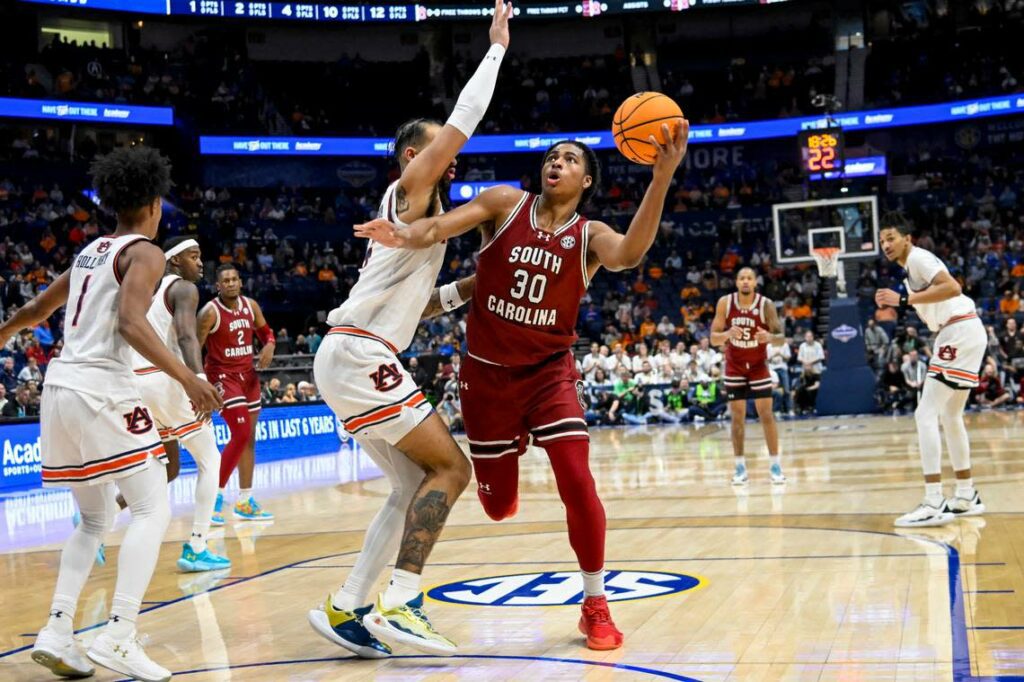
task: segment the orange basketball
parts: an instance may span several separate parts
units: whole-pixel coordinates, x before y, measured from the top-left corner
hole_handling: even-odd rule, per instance
[[[615,143],[620,152],[633,162],[646,165],[653,164],[658,150],[648,139],[652,135],[662,144],[667,143],[662,130],[662,124],[668,124],[670,133],[674,133],[677,126],[682,125],[683,113],[677,103],[665,95],[655,92],[639,92],[626,99],[614,114],[612,128]]]

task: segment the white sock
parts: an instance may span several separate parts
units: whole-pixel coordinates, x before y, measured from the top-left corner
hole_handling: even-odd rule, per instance
[[[215,501],[220,462],[220,456],[212,430],[209,426],[205,426],[189,440],[187,447],[197,464],[198,471],[196,483],[193,523],[190,544],[193,550],[198,554],[206,549],[206,539],[209,533]]]
[[[780,465],[780,456],[777,454],[773,455],[769,455],[769,459],[770,465]]]
[[[929,504],[936,507],[940,505],[944,499],[941,482],[937,483],[925,483],[925,501]]]
[[[190,538],[189,543],[192,550],[197,554],[202,554],[207,548],[207,542],[205,536],[204,536],[193,531]]]
[[[973,484],[973,478],[967,478],[965,479],[956,479],[956,496],[970,499],[974,496],[975,492]]]
[[[419,596],[420,592],[421,575],[395,568],[390,583],[383,596],[383,607],[388,610],[405,604]]]
[[[121,640],[127,638],[135,628],[135,622],[124,617],[116,616],[112,616],[106,626],[106,631],[114,640]]]
[[[219,487],[217,491],[218,496],[223,497],[225,493],[225,488],[223,487]]]
[[[605,594],[604,580],[605,574],[604,569],[591,573],[592,572],[581,571],[584,585],[584,593],[585,597],[599,597]]]
[[[745,457],[734,457],[735,466],[739,468],[745,469],[746,467]]]
[[[252,497],[252,491],[251,487],[246,489],[240,489],[237,499],[238,502],[246,502]]]
[[[73,622],[76,606],[73,600],[59,595],[55,595],[46,627],[60,634],[69,636],[73,634]]]

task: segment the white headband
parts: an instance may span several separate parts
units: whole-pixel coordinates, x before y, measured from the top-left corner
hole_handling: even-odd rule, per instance
[[[191,248],[199,248],[199,245],[197,241],[193,239],[188,239],[173,247],[165,253],[165,260],[169,261],[174,256],[182,252]]]

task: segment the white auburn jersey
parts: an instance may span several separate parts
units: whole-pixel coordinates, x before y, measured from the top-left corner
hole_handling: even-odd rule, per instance
[[[441,243],[419,250],[386,247],[371,241],[358,280],[344,303],[329,314],[327,321],[332,326],[349,325],[374,334],[386,340],[400,350],[405,350],[412,342],[423,310],[428,302],[444,260],[446,244]],[[382,199],[378,215],[403,228],[408,226],[399,220],[395,208],[397,181],[389,186]]]
[[[177,358],[183,359],[178,345],[172,310],[167,298],[167,294],[171,285],[182,278],[177,275],[170,274],[164,276],[155,294],[146,318],[165,345]],[[152,368],[152,364],[132,348],[132,365],[133,370]]]
[[[929,287],[937,274],[942,271],[949,272],[944,263],[932,253],[919,247],[912,246],[904,266],[906,273],[905,283],[908,291],[919,292]],[[976,314],[977,310],[974,301],[965,295],[961,294],[953,298],[936,303],[923,303],[912,306],[931,331],[935,332],[952,318],[964,315]]]
[[[46,386],[59,386],[87,393],[111,396],[124,393],[136,395],[131,368],[133,350],[118,331],[118,311],[121,277],[118,271],[118,260],[124,249],[131,244],[146,239],[143,235],[134,234],[117,237],[100,237],[89,244],[76,256],[70,272],[69,292],[64,321],[64,346],[59,357],[50,362],[46,377]],[[123,384],[116,380],[123,378]]]

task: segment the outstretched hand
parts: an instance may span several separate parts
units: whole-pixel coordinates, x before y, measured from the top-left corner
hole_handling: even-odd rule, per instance
[[[354,225],[354,235],[358,238],[366,238],[391,248],[402,248],[407,241],[405,236],[401,233],[396,225],[382,218],[378,218],[363,224]]]
[[[505,3],[504,0],[496,0],[492,21],[489,31],[489,35],[491,44],[499,44],[508,49],[510,38],[508,23],[509,19],[512,15],[513,10],[511,2]]]
[[[673,175],[680,164],[686,153],[690,126],[689,121],[684,118],[681,123],[671,131],[668,124],[662,124],[662,132],[664,139],[668,140],[667,144],[661,144],[654,135],[649,136],[650,142],[657,150],[653,171],[657,174]]]

